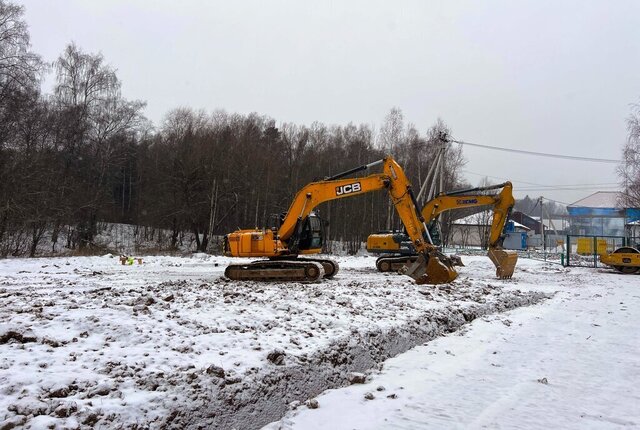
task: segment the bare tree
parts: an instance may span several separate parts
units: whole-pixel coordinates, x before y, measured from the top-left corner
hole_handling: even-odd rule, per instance
[[[28,204],[27,200],[32,200],[38,195],[35,189],[26,190],[29,178],[38,174],[35,166],[42,158],[37,156],[42,142],[43,120],[46,116],[38,88],[38,76],[44,68],[39,56],[31,52],[27,26],[23,19],[24,7],[0,0],[0,242],[9,240],[11,247],[3,246],[0,252],[4,255],[10,252],[14,254],[20,251],[29,228],[40,224],[40,220],[35,220],[31,211],[33,205]],[[41,228],[37,227],[35,237],[39,242]],[[41,179],[43,175],[35,179]]]
[[[401,110],[394,106],[387,115],[380,130],[379,141],[380,146],[386,154],[390,154],[397,157],[396,154],[403,154],[400,150],[404,140],[404,117]],[[391,204],[387,201],[386,208],[386,221],[385,226],[388,231],[393,227],[394,214]],[[398,161],[402,163],[402,159]]]
[[[621,185],[624,191],[620,203],[627,207],[640,207],[640,104],[633,104],[632,111],[627,121],[628,137],[622,152],[622,164],[618,166],[617,172],[622,182]]]
[[[70,43],[56,62],[57,82],[55,93],[58,100],[66,106],[79,107],[86,111],[102,102],[120,95],[120,83],[113,69],[104,63],[104,57],[100,54],[91,54],[85,53],[74,43]]]
[[[380,130],[379,141],[379,145],[386,153],[395,155],[397,150],[403,142],[405,129],[404,128],[404,117],[401,109],[394,106],[386,116],[383,124]]]
[[[42,69],[42,62],[39,56],[30,51],[30,39],[26,23],[23,19],[24,7],[0,0],[0,103],[6,97],[8,91],[18,88],[31,88],[39,73]]]
[[[489,237],[493,214],[492,210],[483,209],[472,216],[476,224],[481,248],[483,249],[487,249],[489,244]],[[492,185],[492,184],[486,176],[479,182],[479,187],[486,187]],[[485,191],[481,194],[491,194],[491,191]]]
[[[59,116],[57,137],[61,148],[68,154],[61,170],[63,189],[68,190],[67,199],[72,202],[71,219],[75,221],[80,248],[91,244],[94,236],[100,211],[106,209],[113,201],[110,186],[118,172],[122,174],[122,163],[130,165],[127,148],[145,122],[142,112],[145,103],[125,101],[120,94],[121,85],[113,68],[106,64],[102,55],[86,53],[71,42],[55,63],[56,73],[55,99]],[[123,198],[121,204],[126,204]]]

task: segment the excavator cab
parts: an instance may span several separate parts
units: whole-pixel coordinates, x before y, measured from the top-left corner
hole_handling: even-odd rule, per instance
[[[283,213],[274,213],[269,215],[268,219],[266,224],[269,229],[275,232],[277,232],[279,229],[283,221],[286,216],[286,212],[281,212]]]
[[[299,249],[303,254],[310,253],[318,253],[322,249],[324,233],[323,225],[323,221],[315,212],[311,212],[304,222],[300,236]]]
[[[297,240],[297,250],[302,254],[318,253],[322,248],[324,241],[324,220],[315,212],[311,212],[302,222],[299,238]],[[278,214],[272,214],[269,216],[267,224],[268,228],[275,232],[279,230],[286,216],[286,212]]]

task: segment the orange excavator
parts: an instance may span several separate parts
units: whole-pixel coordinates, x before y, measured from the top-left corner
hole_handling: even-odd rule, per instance
[[[425,204],[422,210],[422,216],[428,226],[443,212],[481,206],[491,206],[493,210],[493,218],[490,231],[488,256],[496,268],[496,277],[503,279],[512,277],[518,257],[517,252],[503,249],[504,231],[509,216],[515,202],[512,192],[512,185],[510,182],[484,187],[480,187],[446,193],[442,193]],[[401,232],[395,233],[382,233],[369,235],[367,242],[367,251],[383,255],[376,260],[376,266],[381,272],[397,271],[419,258],[407,236]],[[493,195],[481,194],[496,189],[501,189],[500,193]],[[463,265],[457,257],[451,257],[456,265]]]
[[[301,258],[300,255],[320,253],[323,237],[322,222],[312,211],[321,203],[337,199],[352,197],[375,191],[386,190],[402,222],[408,237],[416,251],[417,258],[402,269],[403,274],[411,277],[419,284],[441,284],[453,281],[458,275],[450,258],[441,253],[433,244],[410,183],[403,170],[391,156],[381,160],[308,184],[297,193],[287,212],[281,216],[271,217],[274,221],[270,227],[238,230],[225,236],[224,243],[225,255],[235,257],[266,257],[266,259],[246,263],[230,264],[225,271],[225,276],[233,280],[316,282],[322,278],[331,278],[338,272],[338,265],[334,260],[323,258]],[[382,164],[382,172],[359,178],[349,177],[356,173],[367,170]]]

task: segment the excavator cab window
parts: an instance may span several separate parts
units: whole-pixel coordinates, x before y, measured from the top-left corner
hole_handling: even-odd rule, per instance
[[[434,245],[439,247],[442,243],[441,238],[441,232],[439,226],[439,225],[436,220],[435,220],[428,224],[428,230]]]
[[[270,214],[267,221],[267,227],[275,232],[278,231],[283,222],[285,217],[286,217],[286,212],[283,212],[278,214],[279,213]]]
[[[321,219],[317,214],[312,212],[305,220],[300,237],[299,248],[301,250],[315,249],[322,248],[323,242],[323,224]]]

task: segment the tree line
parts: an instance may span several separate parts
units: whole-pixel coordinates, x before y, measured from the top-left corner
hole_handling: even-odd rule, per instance
[[[0,0],[0,255],[35,255],[44,251],[57,252],[63,248],[82,251],[96,249],[100,223],[122,223],[143,227],[134,231],[148,240],[162,240],[166,249],[177,249],[182,238],[189,234],[194,250],[214,252],[219,250],[219,236],[236,229],[264,226],[269,214],[285,212],[296,192],[305,184],[381,158],[390,153],[403,166],[415,187],[440,181],[428,175],[440,146],[445,145],[443,190],[468,187],[461,175],[465,161],[460,147],[443,141],[452,131],[439,119],[424,133],[405,121],[401,110],[393,107],[378,128],[367,124],[330,125],[317,122],[307,125],[280,122],[259,113],[239,114],[218,110],[211,112],[181,107],[169,111],[158,125],[145,118],[145,102],[124,98],[116,71],[100,53],[87,53],[74,43],[69,43],[53,63],[47,64],[31,49],[23,7]],[[319,215],[326,221],[327,251],[335,241],[354,253],[370,233],[401,227],[384,192],[326,203],[319,208]],[[619,169],[627,205],[638,206],[639,106],[634,105],[628,121],[629,137]],[[469,215],[472,211],[446,212],[442,218],[442,242],[448,243],[453,219]],[[536,207],[536,200],[527,197],[517,202],[516,209],[530,214]],[[55,83],[50,93],[43,91],[42,80],[51,73]],[[557,204],[550,212],[561,213],[565,210]]]
[[[200,111],[181,107],[168,112],[156,127],[144,115],[145,102],[125,99],[121,92],[121,80],[100,53],[87,53],[71,42],[53,64],[47,64],[31,49],[22,7],[0,0],[0,255],[37,255],[46,243],[52,252],[65,248],[80,250],[94,247],[99,222],[136,224],[168,232],[169,247],[176,248],[181,233],[192,233],[197,251],[217,250],[214,238],[239,228],[263,226],[269,214],[285,212],[295,194],[304,184],[392,154],[404,168],[414,184],[422,184],[433,161],[432,155],[440,145],[446,145],[444,189],[462,186],[461,169],[465,162],[460,148],[443,142],[442,136],[451,132],[440,119],[424,134],[405,122],[401,111],[393,107],[378,129],[364,124],[331,125],[315,122],[310,125],[282,123],[264,115]],[[389,198],[382,192],[326,203],[319,208],[320,216],[327,221],[327,239],[347,244],[354,252],[371,232],[400,226],[389,209]],[[42,78],[52,72],[56,80],[52,93],[42,91]]]

